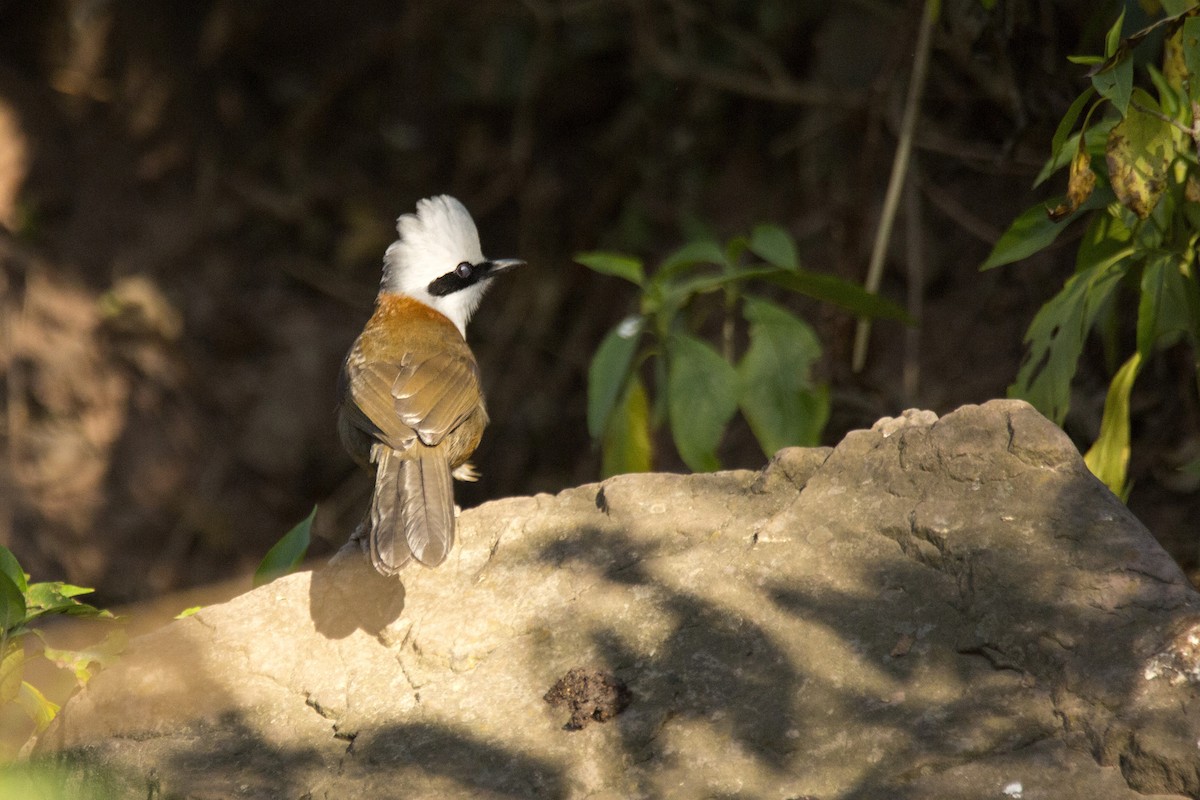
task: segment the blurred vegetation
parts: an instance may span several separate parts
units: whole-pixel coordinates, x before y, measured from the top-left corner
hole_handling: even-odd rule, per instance
[[[682,242],[726,242],[770,219],[789,237],[807,273],[861,285],[898,141],[922,2],[915,0],[484,0],[351,0],[332,12],[326,3],[224,0],[166,4],[150,0],[0,0],[0,449],[0,538],[32,573],[95,587],[102,606],[253,571],[277,537],[320,502],[311,530],[315,556],[341,544],[360,518],[370,487],[337,442],[333,413],[337,365],[368,314],[396,217],[426,195],[449,191],[473,210],[487,255],[523,257],[532,267],[497,285],[470,327],[493,420],[475,460],[484,479],[458,488],[460,504],[574,486],[616,468],[591,447],[589,433],[611,429],[589,405],[588,368],[607,334],[646,300],[644,288],[574,265],[577,252],[636,253],[644,265],[663,265]],[[702,293],[691,295],[667,341],[701,342],[737,370],[763,336],[805,343],[791,389],[812,399],[808,416],[787,414],[786,436],[739,403],[716,444],[685,448],[692,462],[756,468],[780,441],[812,441],[827,402],[822,444],[911,405],[944,411],[1003,394],[1020,366],[1022,331],[1073,270],[1075,226],[1016,270],[976,271],[1011,219],[1041,196],[1031,189],[1057,125],[1089,79],[1063,65],[1066,54],[1103,51],[1105,32],[1127,4],[1126,31],[1152,21],[1140,3],[944,0],[932,36],[928,73],[880,291],[921,324],[876,323],[864,372],[849,370],[855,316],[764,279]],[[1142,367],[1130,396],[1132,507],[1186,564],[1195,562],[1196,483],[1163,466],[1200,450],[1196,429],[1195,385],[1179,386],[1174,347]],[[1098,437],[1111,371],[1100,339],[1084,339],[1064,427],[1081,443]],[[622,385],[613,404],[629,417],[670,406],[670,366],[643,369],[644,410]],[[639,446],[661,470],[686,469],[667,415]],[[635,355],[661,346],[649,314]],[[726,254],[689,272],[695,278],[722,274]]]
[[[723,247],[712,240],[695,240],[666,258],[649,277],[640,258],[596,251],[577,255],[575,260],[596,272],[625,279],[639,288],[638,311],[622,320],[601,343],[590,364],[588,379],[588,430],[602,450],[602,476],[653,469],[652,430],[669,420],[673,442],[686,466],[696,472],[719,469],[717,450],[731,416],[740,408],[767,458],[785,446],[815,446],[829,415],[828,387],[813,380],[811,369],[822,353],[816,334],[808,324],[784,307],[745,292],[744,283],[762,282],[840,305],[859,316],[901,319],[907,315],[898,306],[850,282],[801,269],[793,237],[778,226],[760,224],[749,237],[735,237]],[[697,336],[715,314],[718,348]],[[645,364],[651,364],[655,390],[652,409],[641,373]],[[706,294],[719,297],[717,303],[703,303]],[[739,330],[738,307],[747,329]],[[743,264],[747,253],[759,260]]]
[[[992,251],[984,269],[1022,259],[1049,245],[1072,220],[1085,215],[1088,228],[1077,249],[1075,271],[1061,291],[1037,312],[1026,336],[1030,351],[1009,392],[1031,402],[1061,425],[1070,409],[1070,388],[1087,338],[1092,329],[1100,331],[1112,372],[1098,436],[1086,454],[1086,464],[1120,496],[1128,497],[1132,390],[1139,373],[1161,352],[1183,345],[1193,365],[1193,378],[1200,386],[1200,287],[1197,276],[1197,247],[1200,242],[1200,36],[1200,5],[1191,0],[1164,0],[1161,10],[1168,16],[1136,32],[1123,36],[1124,11],[1106,35],[1104,55],[1073,57],[1072,62],[1091,66],[1091,83],[1070,106],[1054,134],[1050,159],[1037,180],[1038,184],[1065,167],[1069,172],[1066,196],[1045,207],[1039,204],[1021,215]],[[1200,465],[1200,455],[1179,468],[1194,473]],[[1082,114],[1082,129],[1071,133]],[[1183,419],[1178,433],[1194,421]],[[1130,342],[1135,352],[1124,357]]]
[[[52,646],[38,624],[44,624],[47,618],[54,615],[113,619],[112,614],[75,599],[93,590],[58,582],[31,582],[10,550],[0,545],[0,720],[6,720],[6,733],[0,740],[0,756],[12,757],[16,752],[4,752],[17,744],[11,737],[14,732],[26,729],[30,741],[47,727],[57,714],[61,704],[47,698],[46,693],[26,678],[32,661],[39,658],[74,676],[75,689],[84,686],[96,670],[109,664],[125,646],[124,632],[120,629],[111,631],[99,642],[87,648],[75,649]],[[24,713],[32,725],[24,726],[14,719],[14,712]]]

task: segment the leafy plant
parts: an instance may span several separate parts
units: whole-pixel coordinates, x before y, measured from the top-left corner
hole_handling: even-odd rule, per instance
[[[709,240],[693,241],[667,257],[650,276],[639,258],[605,251],[578,254],[575,261],[601,274],[622,278],[640,289],[637,311],[620,322],[602,341],[591,362],[588,377],[588,430],[601,447],[603,475],[650,470],[654,458],[652,431],[667,422],[680,457],[694,472],[719,469],[716,451],[729,422],[739,408],[767,456],[785,446],[817,443],[829,411],[828,388],[813,378],[812,368],[822,352],[816,334],[806,322],[775,302],[744,292],[747,283],[769,284],[840,305],[858,315],[906,320],[900,307],[849,282],[801,268],[794,239],[779,226],[760,225],[747,237],[736,237],[723,246]],[[719,332],[715,345],[701,336],[716,311]],[[641,374],[649,362],[655,393],[653,401]],[[738,355],[738,328],[744,325],[746,345]]]
[[[259,587],[277,578],[295,571],[304,560],[311,542],[311,530],[318,509],[315,505],[309,515],[295,526],[271,547],[255,571],[253,578],[253,586]]]
[[[982,270],[1018,261],[1050,245],[1072,220],[1086,216],[1088,225],[1077,252],[1075,270],[1060,292],[1039,310],[1025,336],[1028,353],[1008,394],[1028,401],[1061,426],[1070,408],[1070,388],[1087,335],[1095,328],[1116,332],[1122,307],[1117,295],[1127,289],[1137,295],[1135,351],[1116,369],[1108,389],[1099,436],[1084,457],[1090,469],[1118,495],[1127,497],[1130,444],[1130,392],[1140,371],[1156,352],[1185,341],[1195,355],[1200,329],[1200,288],[1197,283],[1196,253],[1200,232],[1200,169],[1196,160],[1200,139],[1200,6],[1193,0],[1161,0],[1168,17],[1123,38],[1124,11],[1107,33],[1104,56],[1071,57],[1073,63],[1091,65],[1091,85],[1072,103],[1053,137],[1050,157],[1034,186],[1066,167],[1068,191],[1048,208],[1038,205],[1021,214],[994,247]],[[1162,35],[1162,69],[1147,63],[1143,70],[1150,89],[1135,86],[1135,51],[1158,41]],[[1073,132],[1082,114],[1081,130]]]
[[[45,729],[58,712],[59,706],[25,678],[25,668],[30,659],[40,655],[61,668],[71,671],[79,686],[85,685],[97,669],[109,665],[126,646],[123,630],[112,631],[95,647],[77,650],[53,648],[33,624],[44,616],[55,614],[113,619],[113,615],[75,599],[94,590],[57,582],[31,583],[11,551],[0,545],[0,706],[16,703],[33,722],[35,735]],[[31,655],[27,646],[31,637],[37,640],[41,650]]]

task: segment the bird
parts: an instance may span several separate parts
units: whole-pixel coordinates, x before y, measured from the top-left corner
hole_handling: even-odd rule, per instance
[[[418,200],[415,213],[402,214],[397,221],[398,238],[385,252],[380,286],[373,313],[349,349],[339,373],[337,423],[341,442],[356,462],[374,475],[374,487],[367,515],[352,537],[365,542],[373,567],[384,576],[393,576],[412,560],[433,568],[444,561],[455,542],[455,512],[452,479],[475,480],[479,476],[468,460],[478,446],[489,420],[476,359],[466,341],[466,325],[496,276],[526,263],[518,259],[488,259],[483,256],[477,228],[465,205],[447,194]]]

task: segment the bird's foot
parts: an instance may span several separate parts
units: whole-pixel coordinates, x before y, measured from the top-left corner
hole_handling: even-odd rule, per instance
[[[471,482],[479,481],[480,473],[474,465],[469,462],[464,462],[452,471],[452,477],[457,480]]]

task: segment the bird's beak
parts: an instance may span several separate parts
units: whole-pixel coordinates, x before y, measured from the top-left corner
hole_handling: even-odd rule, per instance
[[[490,275],[495,275],[526,264],[523,260],[515,259],[497,259],[488,261]]]

